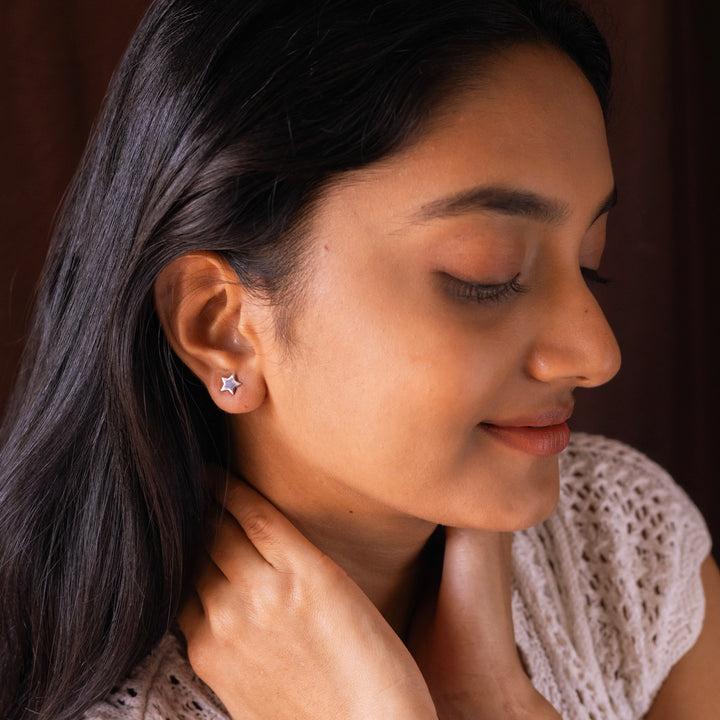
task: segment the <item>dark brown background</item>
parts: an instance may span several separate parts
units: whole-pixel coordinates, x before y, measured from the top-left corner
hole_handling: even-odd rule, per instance
[[[720,534],[718,378],[720,268],[717,264],[720,152],[717,138],[720,55],[715,37],[720,30],[720,4],[709,0],[585,0],[610,39],[616,63],[615,105],[610,124],[610,138],[621,202],[611,217],[609,244],[602,270],[615,281],[601,292],[601,299],[624,353],[624,366],[617,378],[604,390],[580,393],[574,427],[617,437],[638,447],[667,467],[701,507],[718,541]],[[43,260],[53,213],[76,165],[113,68],[147,4],[147,0],[0,0],[0,158],[0,412],[12,383],[34,289]]]

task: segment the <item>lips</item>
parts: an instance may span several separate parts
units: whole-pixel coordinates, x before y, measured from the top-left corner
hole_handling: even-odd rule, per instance
[[[481,423],[480,428],[489,435],[503,444],[534,456],[546,457],[558,454],[566,448],[570,439],[570,432],[567,422],[572,412],[572,408],[563,408],[550,410],[531,417],[517,418],[497,423]]]

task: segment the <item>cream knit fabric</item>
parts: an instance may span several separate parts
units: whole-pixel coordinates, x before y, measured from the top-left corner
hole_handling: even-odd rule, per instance
[[[533,683],[557,708],[564,720],[639,720],[646,712],[673,664],[692,646],[701,630],[705,601],[698,571],[711,546],[704,521],[682,490],[660,468],[638,452],[617,442],[575,433],[568,449],[561,456],[561,495],[557,509],[545,523],[515,534],[513,549],[513,611],[517,643]],[[215,695],[194,675],[173,635],[167,635],[150,655],[108,697],[84,716],[88,720],[228,720]]]
[[[698,569],[710,550],[709,536],[702,517],[683,492],[664,471],[640,453],[620,443],[578,433],[561,457],[561,497],[556,511],[546,522],[516,535],[513,547],[515,589],[513,603],[516,638],[535,686],[551,701],[565,720],[635,720],[643,717],[672,666],[694,643],[702,627],[705,601]]]

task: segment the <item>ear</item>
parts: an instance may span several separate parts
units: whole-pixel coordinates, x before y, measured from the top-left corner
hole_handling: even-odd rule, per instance
[[[253,411],[265,400],[267,390],[261,366],[260,340],[255,331],[254,312],[258,305],[242,285],[230,265],[220,256],[210,252],[198,252],[181,256],[163,270],[155,283],[154,292],[155,307],[164,331],[174,352],[205,385],[213,400],[223,412],[239,413]],[[240,384],[233,393],[223,390],[223,379],[233,375]]]

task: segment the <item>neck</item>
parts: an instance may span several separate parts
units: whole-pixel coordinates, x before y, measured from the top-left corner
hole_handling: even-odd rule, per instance
[[[306,538],[338,564],[353,580],[375,605],[398,635],[405,636],[415,604],[422,576],[421,553],[437,525],[401,513],[352,491],[338,482],[323,478],[282,457],[280,453],[263,453],[261,443],[254,442],[238,448],[233,470],[244,478],[276,506],[303,534]]]
[[[342,527],[329,521],[297,512],[289,508],[281,508],[306,537],[341,567],[363,591],[378,609],[400,637],[405,637],[415,604],[423,573],[422,550],[435,526],[429,526],[412,538],[391,532],[381,533],[377,529],[356,521],[344,522]]]

